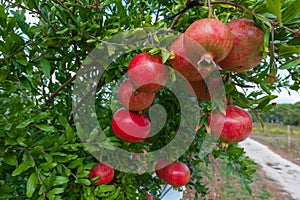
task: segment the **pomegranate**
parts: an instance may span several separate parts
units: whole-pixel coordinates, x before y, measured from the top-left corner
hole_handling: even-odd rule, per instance
[[[214,67],[208,66],[198,66],[197,61],[201,60],[201,54],[203,55],[207,52],[203,49],[204,50],[196,50],[198,48],[193,48],[196,45],[200,46],[197,42],[189,38],[183,34],[182,34],[170,45],[170,50],[174,52],[175,56],[173,59],[169,59],[169,61],[173,68],[186,78],[187,80],[192,81],[196,81],[201,80],[206,77],[212,72],[213,68]],[[196,54],[192,58],[191,54]],[[190,48],[192,48],[193,49],[191,51]],[[198,49],[201,48],[199,46]]]
[[[148,200],[154,200],[153,196],[151,194],[147,193],[145,195]]]
[[[185,185],[189,182],[190,178],[190,171],[187,165],[181,162],[175,162],[171,164],[164,168],[163,169],[164,173],[164,177],[166,182],[174,187],[184,186]]]
[[[153,102],[155,97],[155,94],[149,94],[147,93],[134,91],[133,85],[130,80],[125,80],[121,85],[118,91],[118,97],[121,104],[128,109],[132,111],[141,111],[145,109],[150,106]]]
[[[162,161],[157,162],[155,166],[155,171],[158,178],[162,180],[165,180],[165,174],[164,170],[168,165],[172,163],[171,161],[164,160],[160,160]]]
[[[130,111],[125,108],[121,108],[113,115],[112,122],[112,129],[116,136],[128,142],[139,142],[148,137],[150,130],[151,125],[150,122],[149,118],[144,114],[140,114]]]
[[[94,182],[94,185],[98,185],[107,184],[111,182],[114,177],[114,169],[109,164],[102,162],[103,163],[99,163],[92,168],[89,175],[89,179],[91,180],[97,177],[101,177],[100,178],[98,181]]]
[[[219,20],[208,18],[204,18],[206,19],[201,19],[194,22],[189,26],[185,32],[185,35],[197,42],[207,51],[209,55],[214,62],[218,62],[224,59],[228,55],[232,48],[233,42],[232,35],[228,27]]]
[[[140,92],[151,93],[155,93],[162,89],[166,83],[168,79],[168,70],[167,66],[163,65],[161,56],[157,55],[153,56],[149,53],[141,53],[134,56],[129,65],[128,70],[128,74],[136,89]]]
[[[210,129],[210,133],[214,136],[220,139],[220,141],[228,143],[239,142],[244,140],[251,134],[252,130],[252,119],[249,113],[241,108],[237,106],[233,105],[229,105],[226,109],[226,116],[222,113],[220,111],[216,111],[212,116],[210,116],[208,120]]]
[[[227,25],[231,32],[233,37],[233,47],[228,56],[223,60],[219,63],[223,69],[235,72],[240,72],[245,71],[251,69],[259,64],[263,57],[264,37],[264,32],[260,29],[251,21],[248,19],[242,18],[241,19],[231,20]]]
[[[206,80],[194,81],[189,81],[189,85],[187,81],[186,83],[186,87],[188,92],[192,95],[195,93],[196,96],[198,100],[211,100],[211,96],[212,98],[215,94],[216,95],[223,83],[224,82],[220,79],[212,77],[208,77]],[[207,84],[211,84],[210,85],[211,90],[208,89]],[[194,93],[193,92],[194,90]]]

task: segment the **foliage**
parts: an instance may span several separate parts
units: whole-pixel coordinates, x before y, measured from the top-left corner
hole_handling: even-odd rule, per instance
[[[96,187],[88,180],[89,171],[97,161],[84,147],[77,134],[72,117],[72,90],[77,71],[88,54],[99,44],[120,32],[142,27],[172,28],[182,32],[194,21],[208,16],[208,6],[200,1],[174,20],[167,20],[187,5],[184,0],[167,1],[159,0],[143,1],[123,0],[77,0],[71,1],[51,0],[2,0],[0,6],[0,126],[1,130],[0,137],[0,194],[1,198],[64,199],[124,199],[145,198],[144,193],[148,191],[158,198],[160,194],[162,182],[147,173],[142,175],[116,172],[114,181],[110,184]],[[237,17],[252,18],[265,32],[264,61],[254,69],[243,73],[231,73],[223,71],[227,78],[225,84],[227,95],[232,97],[235,104],[251,110],[257,116],[268,111],[273,107],[268,103],[276,97],[271,93],[285,86],[298,91],[300,86],[299,71],[299,56],[300,51],[299,28],[300,21],[299,0],[245,1],[237,1],[211,2],[215,16],[224,22]],[[109,128],[112,113],[109,106],[111,92],[110,87],[126,70],[129,62],[136,51],[119,58],[111,65],[98,84],[97,100],[98,118],[110,139],[115,141]],[[206,133],[204,126],[208,121],[204,116],[200,122],[201,126],[191,148],[179,159],[189,165],[196,180],[192,179],[190,184],[195,185],[198,192],[204,194],[208,191],[201,183],[201,174],[205,169],[198,168],[196,164],[209,162],[208,155],[203,159],[199,155],[203,138]],[[213,151],[214,156],[229,160],[228,170],[239,174],[246,185],[251,181],[253,163],[243,156],[244,152],[234,144],[226,151],[216,147]],[[167,123],[159,135],[153,139],[153,146],[148,148],[149,152],[166,144],[173,136],[179,121],[177,103],[164,103],[170,113]],[[156,101],[174,102],[174,98],[166,89],[159,93]],[[28,23],[26,12],[39,19],[38,23]],[[211,105],[206,102],[201,104],[203,113],[207,114],[211,109]],[[248,93],[238,88],[246,90],[256,86],[259,90]],[[131,148],[137,151],[147,144],[142,143]],[[283,77],[278,74],[278,70],[287,70],[287,76]],[[117,144],[126,149],[127,145],[117,140]],[[191,155],[195,157],[194,161],[186,159]]]
[[[300,102],[298,102],[294,104],[278,104],[271,110],[267,113],[262,114],[261,117],[264,121],[264,122],[275,123],[281,123],[285,125],[295,125],[299,126],[300,124]]]

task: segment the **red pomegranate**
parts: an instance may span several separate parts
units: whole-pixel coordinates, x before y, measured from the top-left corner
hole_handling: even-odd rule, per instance
[[[125,80],[121,85],[118,91],[118,98],[121,104],[128,109],[132,111],[141,111],[147,108],[153,103],[155,96],[155,94],[154,93],[150,94],[142,92],[138,92],[134,90],[133,85],[130,80]]]
[[[196,21],[189,26],[185,32],[185,35],[199,43],[208,53],[214,62],[218,62],[224,59],[228,55],[232,48],[233,42],[232,35],[229,29],[225,24],[218,20],[209,18],[204,18],[206,19],[201,19]]]
[[[210,133],[214,136],[220,139],[220,141],[228,143],[239,142],[244,140],[251,134],[252,130],[252,119],[249,113],[241,108],[237,106],[233,105],[229,105],[226,109],[226,117],[222,112],[218,111],[217,111],[210,116],[208,120],[210,129]]]
[[[102,162],[103,163],[99,163],[92,168],[89,175],[89,179],[91,180],[97,177],[101,177],[100,178],[98,181],[94,182],[94,185],[98,185],[107,184],[111,182],[114,177],[114,169],[109,164]]]
[[[256,66],[260,63],[263,57],[264,37],[264,32],[260,29],[251,21],[248,19],[243,18],[239,19],[233,20],[226,24],[231,31],[233,38],[233,47],[228,56],[223,60],[219,63],[223,69],[235,72],[240,72],[245,71],[251,69]]]
[[[195,94],[198,100],[211,100],[211,97],[215,96],[219,90],[223,83],[223,81],[224,80],[213,77],[207,77],[206,80],[194,81],[189,81],[189,85],[187,81],[186,83],[186,87],[188,92],[192,95],[194,95]],[[209,88],[207,85],[208,83],[210,86]],[[210,87],[210,92],[209,90]]]
[[[163,169],[164,173],[164,177],[166,182],[174,187],[184,186],[185,185],[189,182],[190,178],[190,171],[187,165],[181,162],[174,162]]]
[[[166,160],[162,160],[158,162],[157,162],[155,166],[155,170],[157,177],[161,180],[165,180],[165,174],[164,170],[167,166],[171,164],[173,162]]]
[[[145,195],[148,200],[154,200],[153,196],[151,194],[147,193]]]
[[[112,129],[115,134],[115,135],[124,140],[130,142],[139,142],[148,137],[150,130],[151,125],[150,122],[149,118],[144,114],[140,114],[130,111],[125,108],[121,108],[113,115],[112,122]]]
[[[141,53],[134,56],[129,65],[128,70],[128,74],[135,87],[140,92],[151,93],[155,93],[162,89],[166,83],[168,79],[168,70],[167,66],[163,65],[161,56],[157,55],[153,56],[149,53]]]
[[[201,80],[207,77],[214,69],[214,68],[210,66],[198,65],[197,62],[201,59],[201,55],[203,55],[207,52],[203,49],[199,49],[200,48],[198,43],[190,38],[189,38],[183,34],[182,34],[170,45],[170,50],[174,52],[175,56],[173,59],[169,59],[169,61],[173,68],[186,78],[187,80],[192,81],[196,81]],[[197,51],[197,47],[195,48],[196,45],[198,45],[198,49]],[[193,57],[190,55],[195,54]]]

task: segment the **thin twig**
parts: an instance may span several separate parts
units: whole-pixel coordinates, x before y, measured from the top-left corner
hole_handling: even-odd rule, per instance
[[[158,20],[159,14],[161,5],[162,4],[158,3],[158,8],[155,19],[155,24]]]
[[[58,88],[57,89],[56,91],[52,93],[52,94],[45,103],[45,105],[47,105],[54,100],[54,99],[58,94],[60,91],[73,82],[76,78],[76,75],[78,74],[76,74],[68,80],[62,85]]]

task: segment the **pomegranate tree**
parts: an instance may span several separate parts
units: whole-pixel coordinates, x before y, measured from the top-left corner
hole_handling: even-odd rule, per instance
[[[197,42],[206,50],[214,62],[218,62],[224,59],[228,55],[232,48],[233,42],[232,35],[229,29],[225,24],[220,21],[215,19],[206,18],[202,19],[196,21],[189,26],[185,32],[185,35]]]
[[[153,56],[149,53],[140,53],[133,57],[128,67],[128,74],[136,89],[140,92],[151,93],[155,93],[162,89],[166,83],[168,79],[168,67],[164,65],[163,65],[161,56],[157,55]]]
[[[118,98],[121,104],[128,109],[132,111],[141,111],[145,109],[150,106],[153,102],[155,97],[155,93],[150,93],[152,94],[141,92],[136,92],[131,81],[129,80],[125,80],[121,85],[118,91]]]
[[[263,57],[264,37],[264,32],[256,26],[253,22],[248,19],[241,18],[239,19],[233,20],[228,23],[227,22],[227,26],[230,30],[232,34],[233,40],[233,47],[228,56],[223,60],[219,63],[222,68],[230,71],[239,72],[248,70],[258,65],[261,61]]]
[[[102,162],[97,164],[90,170],[89,179],[91,180],[97,177],[101,178],[97,181],[92,184],[97,185],[107,184],[111,182],[114,177],[114,169],[109,164]]]
[[[125,108],[121,108],[113,115],[112,122],[112,129],[116,136],[128,142],[139,142],[148,137],[150,131],[150,127],[151,127],[150,121],[146,114],[139,114],[135,112],[130,111]]]
[[[252,130],[252,120],[251,116],[248,112],[237,106],[233,105],[229,105],[226,109],[226,114],[225,116],[222,112],[218,111],[212,114],[209,118],[209,123],[210,133],[216,137],[220,139],[220,141],[227,143],[240,142],[244,140],[251,134]]]

